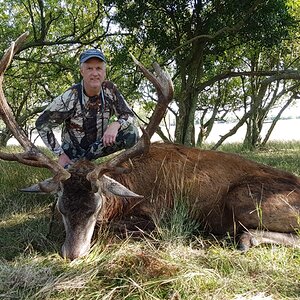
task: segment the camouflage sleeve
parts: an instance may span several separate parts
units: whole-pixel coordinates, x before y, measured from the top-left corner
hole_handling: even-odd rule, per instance
[[[109,95],[110,94],[112,98],[113,107],[114,113],[118,121],[121,125],[121,129],[126,129],[127,127],[135,122],[135,116],[132,110],[124,98],[115,85],[111,82],[106,82],[106,86],[110,91]]]
[[[41,138],[45,145],[57,155],[61,154],[63,151],[53,132],[53,128],[55,128],[60,125],[73,114],[74,110],[74,101],[76,97],[75,92],[70,89],[61,95],[55,98],[41,114],[36,121],[36,128]]]

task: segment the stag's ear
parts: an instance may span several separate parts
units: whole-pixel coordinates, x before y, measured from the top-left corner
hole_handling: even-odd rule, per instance
[[[21,189],[20,190],[20,191],[25,192],[37,193],[44,194],[55,193],[58,191],[59,183],[53,180],[53,178],[48,178],[48,179],[28,187]]]
[[[127,188],[115,180],[105,175],[103,175],[99,181],[98,179],[99,188],[106,192],[110,193],[116,196],[123,197],[130,197],[143,198],[144,196],[139,195],[131,191]]]

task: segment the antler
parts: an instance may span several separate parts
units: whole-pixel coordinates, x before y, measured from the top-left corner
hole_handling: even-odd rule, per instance
[[[58,181],[66,179],[71,175],[65,169],[56,162],[45,155],[38,150],[38,149],[28,138],[17,123],[14,117],[12,110],[8,104],[4,94],[2,85],[4,77],[4,73],[10,64],[14,56],[20,49],[22,45],[27,38],[30,33],[27,32],[23,34],[14,42],[10,46],[3,56],[0,62],[0,115],[2,119],[7,126],[23,148],[26,151],[22,153],[8,153],[0,152],[0,159],[4,160],[21,162],[20,163],[36,167],[42,167],[50,169],[55,175],[54,179]]]
[[[132,147],[126,150],[115,157],[109,161],[103,164],[99,165],[92,171],[87,175],[87,179],[91,181],[95,181],[106,172],[116,170],[118,165],[132,158],[147,152],[149,149],[150,143],[150,139],[157,129],[166,111],[169,104],[173,98],[173,94],[174,90],[172,81],[168,73],[163,71],[160,66],[156,63],[153,64],[156,76],[149,71],[131,54],[134,62],[141,70],[145,76],[154,86],[156,90],[158,97],[158,101],[154,111],[146,128],[147,129],[142,129],[143,134],[140,140]]]

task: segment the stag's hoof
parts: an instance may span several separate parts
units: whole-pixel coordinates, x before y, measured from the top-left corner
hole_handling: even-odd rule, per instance
[[[237,249],[243,252],[245,252],[249,250],[251,248],[258,245],[258,242],[251,232],[244,232],[241,236],[239,240],[238,246]]]

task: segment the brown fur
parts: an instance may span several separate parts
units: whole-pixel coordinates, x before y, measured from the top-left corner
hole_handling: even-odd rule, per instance
[[[176,198],[186,201],[190,210],[191,217],[201,223],[204,228],[213,233],[218,234],[240,232],[246,229],[261,229],[280,232],[292,232],[299,227],[300,197],[300,183],[299,178],[290,173],[273,168],[244,158],[238,155],[222,152],[196,149],[174,144],[165,144],[155,143],[151,145],[149,153],[133,160],[134,169],[130,174],[118,175],[109,175],[134,192],[145,196],[145,199],[126,199],[122,201],[118,198],[110,196],[106,201],[100,216],[101,219],[109,220],[127,215],[142,215],[156,218],[162,212],[172,207]]]
[[[78,161],[69,171],[72,177],[62,182],[63,187],[57,205],[63,217],[66,233],[66,237],[62,250],[63,256],[72,259],[85,255],[90,248],[91,236],[97,221],[101,223],[111,222],[118,229],[133,227],[135,222],[141,227],[150,226],[153,230],[153,221],[163,217],[176,205],[175,201],[184,202],[189,213],[190,219],[198,224],[207,232],[215,234],[242,234],[240,249],[245,250],[261,243],[271,243],[288,245],[300,248],[300,238],[294,234],[299,229],[300,211],[300,179],[291,173],[279,170],[244,158],[235,154],[191,148],[180,145],[155,143],[150,146],[149,152],[132,160],[132,172],[124,174],[108,174],[114,181],[106,177],[88,180],[87,174],[95,168],[94,163],[87,161]],[[136,194],[121,193],[123,195],[129,195],[134,198],[121,198],[111,193],[121,194],[115,188],[120,186],[116,181],[122,184],[122,189],[131,191]],[[135,194],[145,196],[138,199]],[[129,167],[125,163],[122,167]]]

